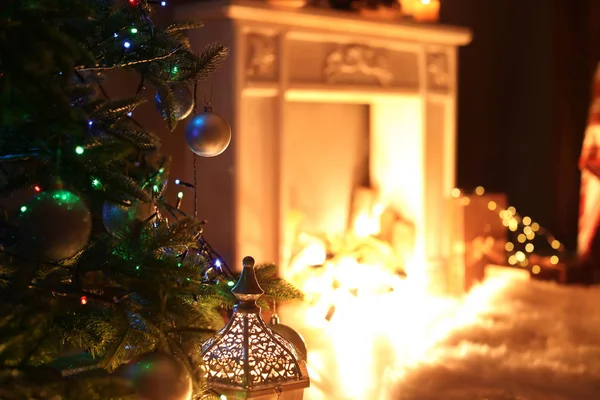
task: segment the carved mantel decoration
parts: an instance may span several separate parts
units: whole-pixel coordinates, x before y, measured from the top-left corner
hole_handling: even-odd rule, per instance
[[[277,77],[277,69],[276,65],[277,55],[277,38],[274,36],[253,33],[247,35],[247,49],[248,53],[246,73],[248,78],[260,80],[275,80]]]
[[[384,52],[364,45],[349,45],[338,47],[327,55],[323,72],[326,83],[335,83],[340,81],[343,76],[360,75],[374,79],[381,87],[387,87],[392,84],[394,76],[390,70],[388,58]]]
[[[434,90],[448,90],[450,86],[450,75],[448,57],[446,52],[431,52],[427,54],[427,59],[426,63],[428,87]]]

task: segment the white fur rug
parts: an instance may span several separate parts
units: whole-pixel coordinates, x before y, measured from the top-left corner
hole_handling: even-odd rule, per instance
[[[480,314],[474,323],[461,327],[431,349],[432,357],[436,362],[422,364],[407,371],[391,392],[390,399],[399,400],[600,400],[600,288],[566,287],[551,283],[522,280],[512,280],[503,289],[494,294],[493,309]]]
[[[395,330],[409,339],[399,347],[368,340],[360,326],[383,324],[385,317],[360,315],[349,325],[316,329],[302,326],[302,311],[296,308],[282,311],[282,322],[293,326],[305,336],[309,350],[308,362],[312,383],[303,397],[307,400],[600,400],[600,287],[568,287],[504,276],[489,279],[465,298],[446,307],[433,318],[425,316],[423,301],[411,301],[410,297],[401,304],[390,305],[386,315],[398,325],[388,325],[386,333]],[[332,337],[350,337],[353,345],[340,348]],[[415,351],[413,344],[427,337],[428,344],[425,350]],[[364,351],[373,353],[368,363]],[[411,359],[402,354],[417,355]]]

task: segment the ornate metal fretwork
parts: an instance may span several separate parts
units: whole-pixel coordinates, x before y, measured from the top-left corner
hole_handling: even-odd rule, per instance
[[[323,73],[325,80],[329,83],[336,83],[342,76],[355,75],[362,75],[374,79],[381,87],[386,87],[392,84],[394,76],[390,70],[388,58],[382,51],[363,45],[349,45],[340,47],[331,52],[326,58]]]
[[[298,365],[296,351],[280,336],[269,329],[258,315],[254,313],[247,314],[234,314],[230,324],[224,329],[225,333],[217,339],[203,345],[204,361],[208,381],[223,384],[229,384],[234,383],[242,388],[251,388],[264,385],[275,385],[285,381],[301,379],[301,371]],[[249,351],[244,353],[244,334],[248,331]]]

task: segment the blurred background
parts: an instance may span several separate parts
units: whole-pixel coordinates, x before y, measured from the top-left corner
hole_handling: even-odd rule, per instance
[[[472,44],[459,49],[458,166],[458,187],[471,188],[482,185],[490,191],[506,193],[509,201],[525,214],[532,214],[572,251],[576,246],[580,174],[577,166],[586,125],[594,71],[600,58],[600,2],[592,0],[555,0],[526,2],[515,0],[446,0],[441,3],[440,22],[467,27],[474,31]]]

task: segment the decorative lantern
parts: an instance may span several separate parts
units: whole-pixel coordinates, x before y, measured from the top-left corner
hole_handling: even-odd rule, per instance
[[[233,314],[227,325],[216,335],[203,344],[202,355],[204,363],[203,367],[207,382],[214,390],[225,396],[228,400],[253,398],[258,399],[301,400],[303,396],[303,389],[309,387],[310,383],[305,361],[301,358],[293,344],[270,328],[261,317],[261,309],[256,302],[264,293],[257,280],[254,268],[255,263],[253,257],[245,257],[243,261],[243,270],[239,280],[231,291],[238,300],[233,310]]]

